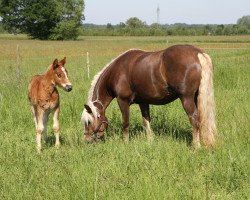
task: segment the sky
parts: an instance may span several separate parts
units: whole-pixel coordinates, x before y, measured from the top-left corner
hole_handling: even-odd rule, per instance
[[[131,17],[136,17],[145,22],[149,25],[153,23],[157,22],[157,5],[159,5],[160,13],[159,22],[162,24],[184,23],[189,24],[235,24],[239,18],[245,15],[250,15],[250,0],[85,0],[85,9],[84,11],[85,19],[84,23],[104,24],[110,23],[114,25],[124,22]]]

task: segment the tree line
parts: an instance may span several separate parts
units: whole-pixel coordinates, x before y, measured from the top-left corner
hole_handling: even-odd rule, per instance
[[[110,23],[106,25],[83,24],[84,18],[83,12],[84,10],[84,0],[0,0],[0,34],[5,32],[14,34],[21,33],[27,34],[27,35],[32,38],[44,40],[75,40],[79,35],[88,36],[155,36],[178,35],[245,35],[250,34],[250,16],[244,16],[238,20],[236,24],[223,25],[190,25],[179,23],[170,25],[166,24],[160,24],[154,23],[148,26],[146,23],[135,17],[131,17],[125,22],[114,25]]]
[[[106,36],[104,35],[111,36],[165,36],[170,35],[177,36],[188,35],[186,36],[197,35],[246,35],[250,34],[250,16],[244,16],[238,20],[236,24],[220,25],[216,25],[210,24],[206,25],[198,24],[190,25],[182,23],[170,24],[172,25],[166,24],[160,24],[154,23],[148,26],[146,23],[135,17],[129,18],[126,22],[122,22],[116,25],[109,23],[106,25],[84,24],[82,27],[82,35],[91,36]]]

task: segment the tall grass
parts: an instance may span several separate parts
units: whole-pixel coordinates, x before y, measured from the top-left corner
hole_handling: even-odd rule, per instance
[[[131,37],[89,37],[76,41],[59,42],[43,41],[9,38],[5,35],[0,41],[0,166],[0,199],[249,199],[249,157],[250,109],[249,105],[250,93],[250,48],[249,37],[226,37],[222,38],[206,37],[158,37],[147,37],[143,38]],[[128,145],[123,144],[121,137],[121,114],[114,99],[107,111],[110,126],[107,135],[106,142],[95,145],[84,145],[82,128],[80,118],[84,103],[86,102],[91,80],[87,79],[86,58],[86,52],[90,52],[91,78],[113,58],[129,48],[139,48],[151,51],[165,48],[175,43],[189,43],[202,48],[212,57],[215,69],[214,79],[218,130],[218,144],[216,149],[195,151],[190,147],[191,135],[191,128],[186,115],[179,101],[163,106],[151,106],[152,121],[151,126],[156,136],[153,144],[148,144],[142,128],[142,119],[137,105],[131,106],[130,132],[131,140]],[[50,142],[45,146],[41,155],[37,154],[35,146],[35,130],[27,99],[27,90],[29,81],[33,75],[45,72],[49,64],[56,58],[62,58],[67,57],[66,67],[74,89],[70,94],[60,90],[61,106],[60,120],[61,138],[62,145],[59,150],[55,150],[51,122],[48,128]],[[21,59],[21,78],[17,79],[16,66],[16,47],[19,43]]]

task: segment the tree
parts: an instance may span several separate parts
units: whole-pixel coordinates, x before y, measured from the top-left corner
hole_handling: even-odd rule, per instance
[[[50,39],[62,40],[65,39],[76,39],[79,34],[80,31],[81,21],[84,20],[83,12],[84,6],[84,1],[82,0],[57,0],[56,3],[56,11],[60,19],[55,28],[52,29],[52,34],[50,35]]]
[[[108,28],[106,29],[113,29],[114,28],[111,23],[108,23],[106,27]]]
[[[141,20],[135,17],[131,17],[133,18],[129,18],[126,22],[126,25],[130,28],[142,28],[146,26],[146,23],[141,21]]]
[[[69,39],[76,39],[79,33],[81,22],[84,18],[82,13],[84,8],[84,0],[0,0],[0,15],[2,18],[2,22],[5,28],[10,31],[13,32],[18,29],[27,34],[33,38],[44,39],[54,39],[58,40]]]
[[[250,28],[250,15],[246,16],[244,16],[241,18],[237,20],[237,24],[239,25],[243,25],[249,28]]]
[[[4,28],[8,31],[12,33],[16,33],[18,28],[20,27],[22,19],[20,15],[20,12],[22,12],[23,7],[21,4],[20,0],[0,0],[0,15],[2,18],[2,23]]]

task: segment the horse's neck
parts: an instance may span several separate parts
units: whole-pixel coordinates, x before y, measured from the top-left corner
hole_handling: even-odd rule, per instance
[[[103,113],[105,113],[106,108],[107,108],[111,101],[112,101],[113,97],[110,96],[107,91],[107,87],[104,85],[103,85],[104,83],[105,84],[105,81],[104,82],[103,80],[103,84],[102,84],[102,81],[98,86],[99,87],[95,87],[93,91],[93,95],[91,99],[91,100],[98,109],[99,110]]]

